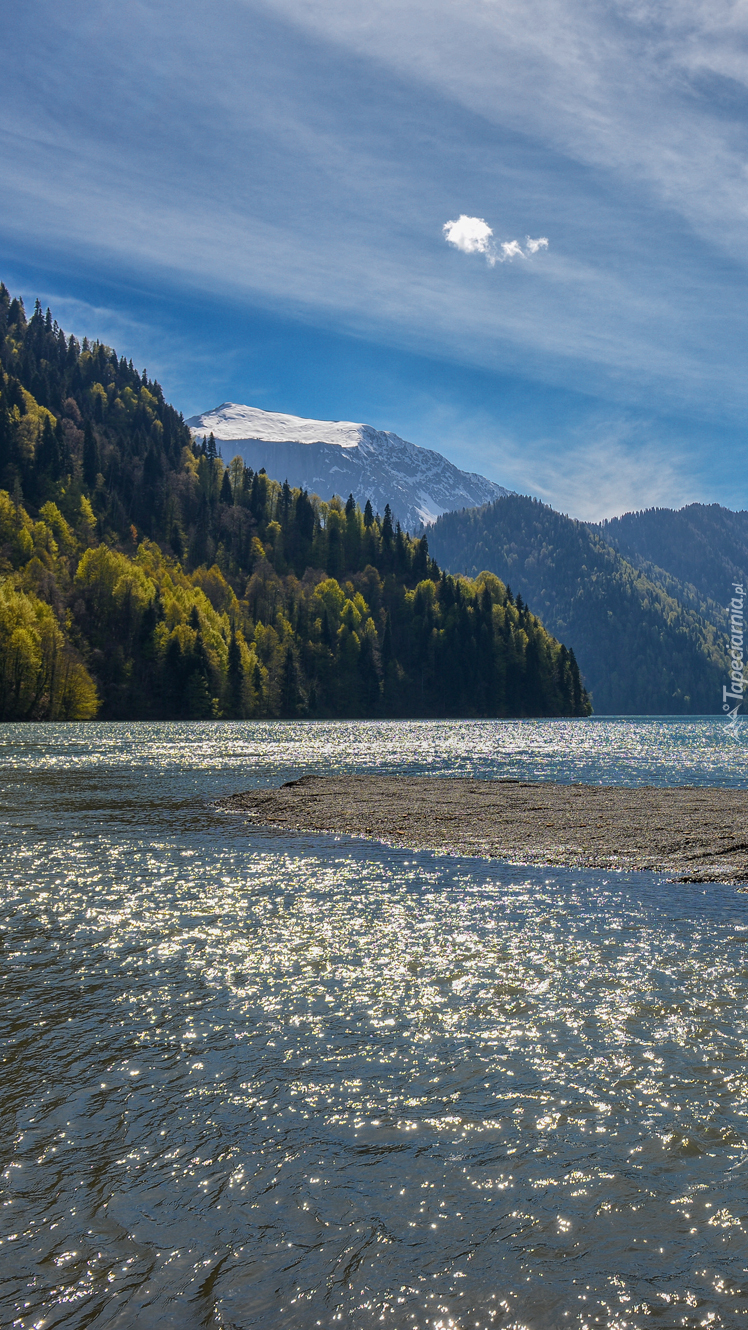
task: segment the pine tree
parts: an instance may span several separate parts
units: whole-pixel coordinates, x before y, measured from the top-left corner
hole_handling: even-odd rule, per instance
[[[90,491],[95,488],[97,476],[100,470],[99,448],[90,419],[86,419],[84,429],[83,456],[83,480]]]
[[[231,636],[228,649],[227,676],[229,700],[229,711],[232,718],[242,718],[243,711],[244,674],[240,646],[236,635],[235,626],[232,622]]]
[[[52,427],[49,416],[45,416],[42,434],[37,453],[37,464],[40,471],[49,481],[54,482],[60,478],[62,469],[59,442],[56,434]]]
[[[257,701],[257,709],[259,714],[262,714],[264,710],[264,696],[263,679],[261,669],[259,663],[255,665],[253,675],[253,685]]]
[[[385,505],[384,519],[382,525],[382,539],[384,544],[389,548],[392,544],[394,535],[391,509],[389,503]]]
[[[280,514],[280,520],[283,527],[288,525],[292,504],[292,492],[287,478],[284,482],[281,493]]]
[[[343,550],[340,532],[337,525],[332,525],[328,532],[328,546],[327,569],[329,575],[334,578],[339,578],[343,570]]]
[[[383,669],[386,672],[393,658],[392,630],[390,614],[388,610],[386,613],[381,652]]]
[[[570,670],[572,687],[573,709],[572,714],[577,715],[584,714],[583,705],[587,698],[586,692],[582,687],[579,669],[573,649],[569,649],[569,666]]]
[[[7,322],[9,327],[16,327],[20,331],[26,327],[26,318],[23,299],[14,298],[11,302],[8,312]]]
[[[289,645],[286,651],[284,663],[281,696],[281,712],[284,716],[292,717],[298,714],[300,699],[297,668],[292,647]]]
[[[224,470],[219,498],[221,503],[231,506],[234,500],[230,480],[228,469]]]

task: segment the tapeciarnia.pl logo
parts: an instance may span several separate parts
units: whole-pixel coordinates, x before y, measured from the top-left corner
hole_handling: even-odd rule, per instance
[[[744,699],[745,682],[744,677],[744,616],[743,612],[744,600],[744,587],[740,584],[732,584],[734,593],[727,608],[730,634],[730,659],[731,665],[729,686],[723,684],[723,711],[729,713],[726,717],[726,729],[736,740],[745,718],[738,714]]]

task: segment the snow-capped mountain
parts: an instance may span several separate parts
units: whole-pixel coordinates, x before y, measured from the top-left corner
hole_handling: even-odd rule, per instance
[[[412,444],[393,433],[353,422],[311,420],[227,402],[186,422],[197,437],[213,433],[226,461],[238,454],[254,471],[264,467],[270,476],[328,498],[335,493],[345,499],[351,492],[362,507],[369,498],[375,511],[382,513],[389,502],[393,515],[407,531],[432,523],[444,511],[477,506],[504,496],[510,491],[480,475],[461,470],[435,451]]]

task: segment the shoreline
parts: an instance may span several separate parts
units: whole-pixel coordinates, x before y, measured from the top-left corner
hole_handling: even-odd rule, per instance
[[[568,866],[623,871],[642,870],[664,873],[681,882],[748,885],[748,789],[696,787],[609,786],[504,780],[484,781],[458,777],[343,775],[304,777],[275,789],[254,789],[221,800],[221,806],[247,814],[259,823],[292,831],[356,836],[414,849],[499,859],[526,865]]]

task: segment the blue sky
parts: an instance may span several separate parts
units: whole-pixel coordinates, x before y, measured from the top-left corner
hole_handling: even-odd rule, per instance
[[[366,0],[277,0],[272,4],[79,0],[74,8],[29,0],[4,21],[4,101],[0,115],[0,275],[13,292],[48,303],[66,329],[108,341],[156,376],[185,416],[231,400],[302,415],[362,420],[438,449],[459,464],[588,519],[645,506],[701,500],[748,508],[747,432],[748,18],[739,4],[631,1],[593,5],[586,0]],[[466,252],[447,242],[442,227],[463,215],[483,219],[492,232],[489,253]],[[503,262],[487,262],[515,240],[523,251]],[[529,253],[526,236],[548,238],[548,247]]]

